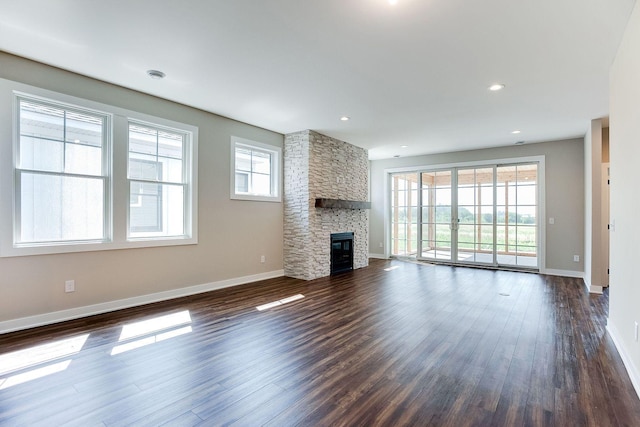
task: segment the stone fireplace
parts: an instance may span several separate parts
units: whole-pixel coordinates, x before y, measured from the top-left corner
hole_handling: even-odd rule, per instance
[[[368,154],[366,150],[310,130],[285,135],[284,160],[284,269],[286,276],[308,280],[331,275],[331,234],[353,232],[353,269],[368,266],[368,221],[369,217],[368,188]]]

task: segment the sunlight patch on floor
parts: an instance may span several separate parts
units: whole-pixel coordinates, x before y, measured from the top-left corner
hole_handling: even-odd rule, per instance
[[[300,294],[296,294],[296,295],[279,300],[261,305],[256,307],[257,311],[262,311],[278,306],[285,304],[304,298],[304,295]]]
[[[193,328],[189,325],[192,321],[189,310],[185,310],[180,312],[174,313],[145,320],[124,325],[121,332],[118,342],[122,344],[115,345],[110,354],[112,356],[149,345],[192,332]]]
[[[80,352],[90,334],[84,334],[78,336],[59,340],[0,355],[0,375],[14,374],[0,378],[0,390],[65,370],[71,362],[71,359],[60,361],[58,360],[63,359]],[[56,364],[50,362],[59,361]]]

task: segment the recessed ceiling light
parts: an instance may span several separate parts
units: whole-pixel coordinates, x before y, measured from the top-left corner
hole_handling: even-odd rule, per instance
[[[394,5],[397,4],[398,0],[388,0],[388,2],[390,5]]]
[[[519,130],[515,130],[510,133],[514,134],[519,134],[522,132]]]
[[[408,148],[408,145],[401,145],[401,148]]]
[[[504,89],[505,85],[503,84],[497,83],[490,85],[488,89],[491,91],[498,91]]]
[[[350,120],[350,117],[346,116],[343,116],[339,119],[342,121],[346,121]]]
[[[147,71],[147,75],[154,79],[162,79],[166,76],[164,72],[158,70],[154,70],[152,69]]]

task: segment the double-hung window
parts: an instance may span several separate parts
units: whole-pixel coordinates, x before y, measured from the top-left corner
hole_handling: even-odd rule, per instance
[[[0,257],[63,253],[133,248],[197,244],[197,167],[198,127],[117,107],[0,79]]]
[[[130,121],[128,131],[128,172],[130,201],[129,206],[128,237],[134,239],[139,238],[180,237],[186,234],[185,218],[188,211],[188,183],[186,178],[187,166],[187,150],[190,138],[187,133],[146,124]]]
[[[111,118],[109,114],[23,96],[17,96],[17,141],[14,196],[15,204],[14,241],[16,245],[41,245],[55,243],[61,244],[106,241],[109,231],[107,211],[110,191],[108,168],[109,131]]]
[[[281,148],[236,137],[232,137],[231,147],[232,155],[231,198],[246,200],[281,201],[280,188],[280,166]]]

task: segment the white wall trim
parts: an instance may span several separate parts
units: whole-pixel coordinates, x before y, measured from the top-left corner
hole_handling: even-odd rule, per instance
[[[639,398],[640,398],[640,370],[634,364],[631,357],[627,353],[621,343],[620,335],[617,329],[610,323],[608,318],[608,323],[606,328],[609,334],[612,339],[617,350],[629,375],[630,379]]]
[[[407,172],[417,172],[427,170],[449,169],[452,168],[479,167],[500,164],[522,163],[533,162],[545,162],[545,155],[533,155],[529,156],[504,158],[499,158],[484,160],[478,160],[462,162],[445,163],[439,164],[389,168],[384,169],[384,174],[389,174]]]
[[[589,293],[602,294],[603,292],[603,286],[600,286],[592,285],[589,275],[586,274],[588,273],[583,273],[583,279],[586,287]]]
[[[540,272],[542,274],[565,277],[580,278],[584,279],[584,272],[578,271],[567,270],[551,269],[541,269]]]
[[[376,259],[389,259],[389,257],[384,254],[373,253],[369,253],[369,258]]]
[[[273,271],[218,281],[150,294],[102,303],[53,312],[0,322],[0,334],[47,325],[127,308],[178,298],[249,283],[284,276],[284,270]]]
[[[603,293],[603,286],[594,286],[589,283],[586,277],[584,272],[567,270],[549,269],[540,270],[541,274],[545,274],[555,276],[566,277],[579,278],[583,279],[583,281],[589,293],[599,294]]]
[[[589,293],[600,294],[604,293],[603,292],[603,286],[592,286],[594,285],[587,287]]]

